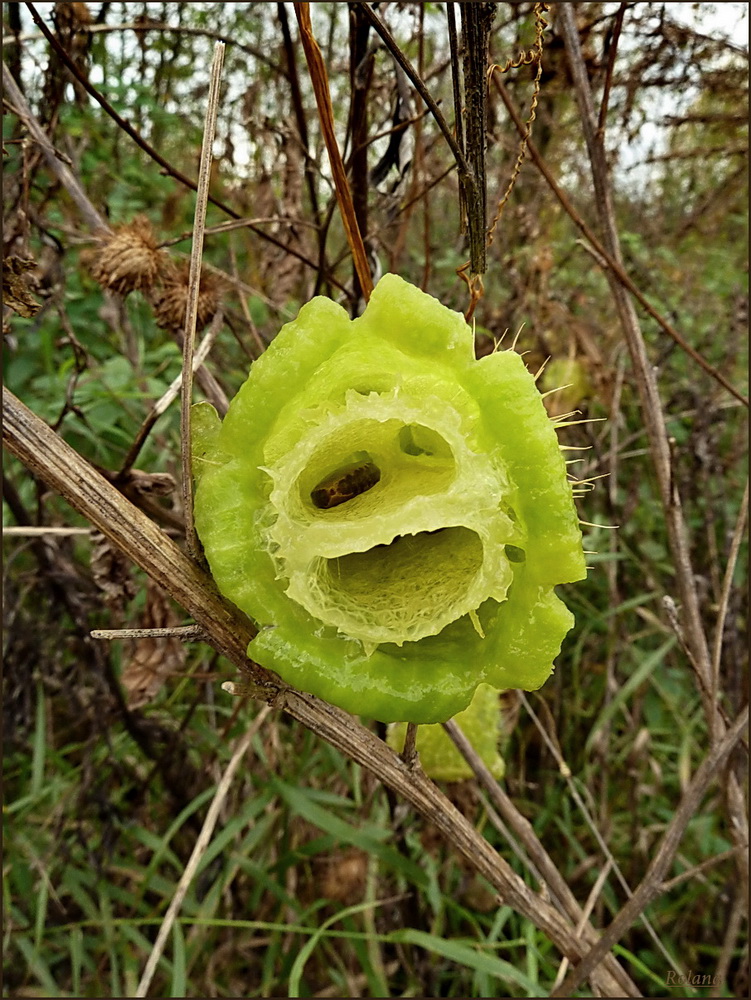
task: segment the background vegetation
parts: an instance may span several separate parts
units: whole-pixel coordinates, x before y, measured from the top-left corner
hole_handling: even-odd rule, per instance
[[[169,639],[93,640],[91,629],[172,625],[185,617],[167,595],[12,456],[4,464],[4,996],[131,996],[233,746],[260,709],[255,700],[232,700],[219,686],[237,671],[206,644]],[[584,527],[592,568],[586,583],[561,589],[577,620],[552,678],[538,694],[505,698],[507,789],[580,903],[592,892],[592,923],[607,928],[635,888],[713,739],[700,685],[665,598],[680,603],[676,568],[635,376],[604,269],[536,166],[527,159],[499,222],[475,319],[479,354],[514,335],[533,372],[549,357],[543,388],[574,384],[548,400],[552,414],[572,410],[602,421],[569,427],[565,443],[584,448],[576,474],[607,477],[579,503],[583,520],[619,528]],[[205,322],[221,310],[221,324],[200,389],[214,399],[231,398],[261,350],[312,294],[328,294],[355,310],[358,297],[291,3],[36,3],[78,72],[169,166],[160,166],[87,92],[31,20],[30,4],[4,4],[4,62],[40,125],[109,227],[139,224],[180,268],[189,254],[195,195],[176,175],[197,178],[211,51],[218,36],[228,41],[204,255]],[[548,996],[559,972],[561,953],[374,776],[277,709],[265,720],[235,781],[154,981],[152,996]],[[714,6],[740,19],[745,4],[574,4],[584,61],[597,101],[608,95],[603,128],[626,271],[654,307],[737,392],[728,392],[640,308],[641,329],[657,379],[687,531],[702,625],[720,664],[718,701],[730,721],[746,706],[746,408],[741,401],[747,367],[747,53],[719,29]],[[146,416],[180,371],[180,324],[144,290],[121,296],[89,222],[44,157],[5,87],[4,156],[5,385],[174,537],[181,538],[179,406],[158,417],[136,457],[131,449]],[[453,157],[416,93],[354,4],[312,5],[360,223],[375,267],[398,272],[458,310],[467,308],[466,287],[455,274],[467,256]],[[730,772],[743,776],[743,746],[692,813],[668,876],[689,875],[657,897],[615,946],[620,961],[645,995],[666,996],[669,970],[718,976],[715,996],[747,995],[746,895],[727,791]],[[547,29],[533,142],[578,214],[596,230],[598,218],[576,93],[555,9]],[[390,3],[377,8],[451,123],[454,104],[445,4]],[[511,177],[520,139],[495,86],[488,96],[487,192],[490,218]],[[509,844],[494,807],[476,783],[450,787],[452,800],[536,891],[538,884]],[[534,42],[533,4],[502,3],[492,26],[489,59],[501,65]],[[528,120],[535,67],[521,65],[502,76],[521,118]]]

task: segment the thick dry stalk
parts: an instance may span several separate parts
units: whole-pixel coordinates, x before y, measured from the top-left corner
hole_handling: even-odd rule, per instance
[[[3,436],[7,448],[47,485],[62,496],[168,592],[203,629],[212,646],[246,674],[254,696],[279,706],[350,758],[363,766],[411,803],[492,884],[503,900],[539,928],[575,966],[587,948],[570,924],[550,904],[531,891],[460,812],[418,768],[410,770],[390,748],[349,715],[315,697],[287,687],[277,676],[247,659],[246,648],[255,631],[249,621],[217,592],[213,580],[163,533],[9,391],[3,395]],[[600,983],[609,996],[623,996],[622,975],[617,979],[602,967]]]
[[[356,5],[350,9],[350,79],[351,95],[350,118],[351,152],[349,163],[350,188],[358,230],[364,243],[368,234],[368,195],[369,185],[368,162],[368,111],[369,95],[374,63],[374,53],[368,51],[369,23]],[[355,267],[353,279],[355,303],[363,297],[357,267]]]

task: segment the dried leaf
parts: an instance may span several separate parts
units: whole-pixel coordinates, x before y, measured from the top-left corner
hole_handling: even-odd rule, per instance
[[[33,285],[25,272],[33,270],[38,265],[34,259],[11,256],[3,259],[2,275],[3,279],[2,303],[12,309],[24,318],[31,318],[38,312],[41,307],[34,297],[31,291]]]
[[[154,496],[167,496],[174,492],[176,485],[174,477],[168,473],[150,473],[134,468],[129,471],[126,490],[131,489],[139,494]]]
[[[321,897],[344,904],[357,903],[363,899],[366,885],[368,854],[357,848],[353,848],[344,853],[334,855],[326,859],[326,867],[320,882],[319,891]]]
[[[103,535],[93,535],[92,540],[91,569],[94,581],[104,594],[107,605],[113,609],[121,609],[136,594],[136,588],[131,575],[132,564],[121,551],[113,546]]]

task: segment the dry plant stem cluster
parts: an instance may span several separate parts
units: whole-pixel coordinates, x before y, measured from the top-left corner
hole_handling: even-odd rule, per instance
[[[728,730],[713,691],[713,671],[708,642],[703,626],[680,497],[674,483],[668,437],[654,371],[649,359],[632,299],[614,273],[607,271],[609,283],[634,368],[653,460],[657,476],[682,609],[682,628],[688,656],[696,675],[710,732],[713,736],[713,748],[705,764],[724,743]],[[574,13],[569,5],[562,4],[555,8],[571,69],[591,165],[597,210],[607,254],[623,269],[602,132],[598,130],[592,93],[580,46]],[[726,781],[726,797],[730,834],[738,849],[736,860],[744,898],[748,897],[748,822],[744,794],[737,774],[729,768]],[[562,989],[574,989],[581,980],[580,970],[574,970],[564,983]],[[622,913],[635,906],[633,896]],[[740,735],[736,721],[729,730]]]
[[[704,359],[657,309],[650,303],[625,270],[621,261],[616,259],[605,247],[576,210],[567,195],[556,181],[532,139],[528,137],[527,148],[533,161],[566,212],[582,233],[592,249],[595,261],[605,272],[615,276],[621,284],[639,303],[642,307],[660,326],[667,335],[706,372],[740,402],[745,406],[749,405],[748,399],[720,372]],[[497,90],[519,133],[524,136],[526,128],[516,109],[506,88],[496,74],[493,78]]]
[[[210,577],[190,559],[153,522],[126,499],[9,391],[3,398],[3,434],[6,447],[34,473],[74,507],[169,593],[204,631],[212,646],[245,673],[255,696],[281,708],[403,796],[495,887],[502,899],[538,927],[575,966],[597,938],[592,928],[578,936],[573,925],[543,898],[532,891],[417,766],[411,768],[373,734],[347,714],[313,697],[288,688],[275,676],[248,660],[244,651],[253,635],[253,626],[218,594]],[[611,954],[606,956],[594,976],[602,993],[611,996],[639,996],[638,990]]]
[[[193,191],[197,191],[197,183],[177,169],[159,154],[138,132],[129,122],[121,117],[106,99],[81,73],[68,54],[44,22],[32,3],[27,2],[26,5],[43,35],[78,82],[101,106],[123,131],[130,136],[137,145],[169,175]],[[251,222],[247,222],[247,226],[261,238],[295,257],[316,273],[319,269],[319,264],[310,260],[293,246],[289,246]],[[209,201],[234,219],[240,219],[241,215],[225,203],[209,195]],[[334,277],[327,273],[327,281],[340,290],[346,292],[346,288]],[[3,64],[4,76],[6,71]]]

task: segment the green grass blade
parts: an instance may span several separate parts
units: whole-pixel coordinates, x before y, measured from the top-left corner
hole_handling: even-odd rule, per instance
[[[622,705],[626,703],[631,696],[659,665],[676,643],[676,638],[672,636],[656,650],[645,656],[644,660],[638,668],[621,687],[610,702],[603,708],[592,727],[585,746],[585,751],[589,752],[599,732],[613,717]]]
[[[523,972],[508,962],[488,954],[460,941],[443,939],[419,930],[408,928],[388,935],[388,940],[395,943],[402,943],[415,945],[449,960],[478,972],[513,983],[526,991],[528,996],[539,996],[539,985]]]

